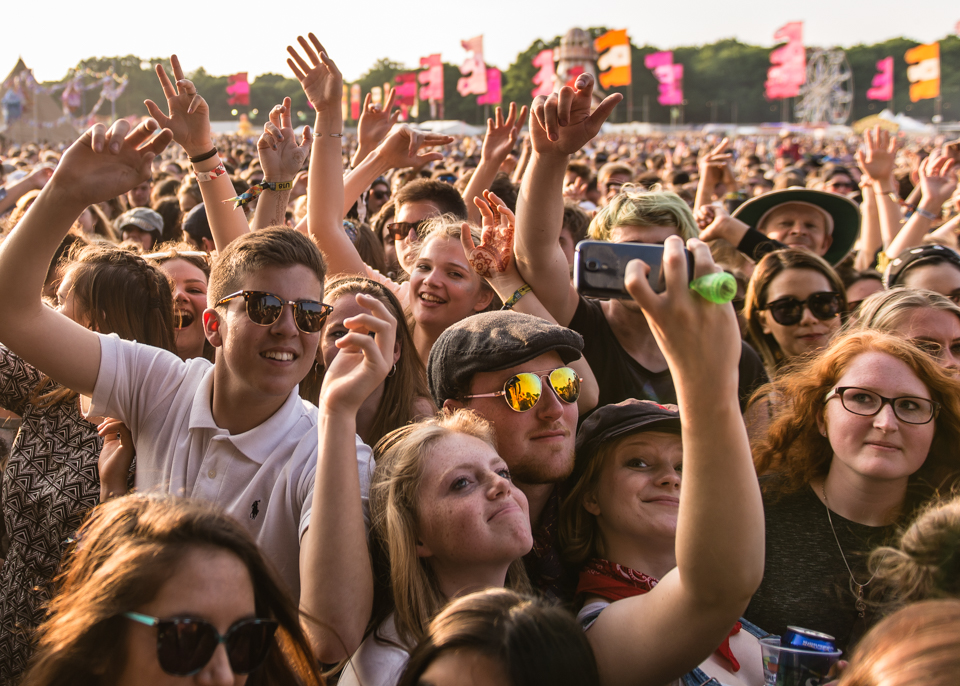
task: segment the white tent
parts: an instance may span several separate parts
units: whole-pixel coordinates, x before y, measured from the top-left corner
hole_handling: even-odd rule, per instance
[[[416,129],[428,131],[440,134],[456,136],[474,136],[483,134],[487,131],[485,127],[470,125],[465,122],[457,120],[434,120],[422,122],[414,122],[410,125]]]

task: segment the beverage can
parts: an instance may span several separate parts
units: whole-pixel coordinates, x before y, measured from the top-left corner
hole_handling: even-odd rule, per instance
[[[792,626],[788,626],[786,631],[780,640],[783,647],[801,648],[825,653],[832,652],[836,650],[834,637],[827,634],[800,627]]]

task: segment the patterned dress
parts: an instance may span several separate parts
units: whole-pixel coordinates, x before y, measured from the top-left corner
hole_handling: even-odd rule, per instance
[[[18,681],[32,654],[32,632],[44,618],[46,606],[50,599],[50,583],[57,573],[69,539],[79,526],[84,515],[99,502],[99,477],[97,463],[102,443],[95,426],[82,418],[76,398],[41,409],[29,402],[30,395],[42,378],[40,372],[0,345],[0,405],[22,416],[22,425],[12,447],[10,458],[2,479],[3,519],[10,541],[9,551],[0,573],[0,684],[13,684]]]

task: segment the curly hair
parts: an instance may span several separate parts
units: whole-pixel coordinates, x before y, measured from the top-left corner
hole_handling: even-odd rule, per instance
[[[856,357],[869,352],[884,353],[906,364],[928,389],[932,400],[940,404],[941,410],[935,421],[935,433],[927,458],[921,467],[910,479],[909,499],[915,500],[948,487],[956,480],[960,465],[957,448],[960,443],[960,382],[937,364],[932,357],[907,341],[890,334],[867,330],[848,333],[834,340],[830,347],[812,359],[807,358],[784,369],[776,380],[757,390],[753,399],[768,396],[785,399],[770,406],[773,414],[767,435],[754,445],[754,461],[759,475],[778,473],[779,479],[767,480],[765,486],[786,493],[797,491],[815,479],[827,477],[833,453],[829,439],[820,434],[818,421],[822,416],[826,397]]]

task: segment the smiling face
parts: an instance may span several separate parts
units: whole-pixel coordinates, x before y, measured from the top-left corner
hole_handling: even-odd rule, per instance
[[[410,308],[415,323],[443,330],[466,317],[481,311],[490,303],[493,295],[492,290],[483,288],[480,277],[470,268],[460,242],[444,236],[437,236],[424,243],[419,255],[412,266],[410,282]]]
[[[835,397],[826,402],[820,427],[827,432],[834,455],[830,467],[831,474],[836,470],[849,481],[903,481],[920,469],[927,457],[934,436],[936,420],[920,425],[906,423],[897,418],[889,404],[884,404],[878,414],[872,417],[856,415],[845,409],[839,397]],[[907,364],[885,353],[872,351],[860,354],[852,360],[834,386],[863,388],[889,398],[908,396],[930,399],[930,391]]]
[[[207,278],[203,271],[191,263],[181,259],[172,259],[162,263],[159,268],[174,282],[174,321],[176,328],[176,342],[178,355],[184,360],[202,356],[205,339],[203,328],[202,314],[206,308]]]
[[[548,382],[542,381],[542,395],[533,408],[525,412],[517,412],[510,408],[502,396],[470,399],[465,404],[492,423],[500,452],[507,461],[515,481],[524,484],[549,484],[561,482],[572,472],[574,463],[574,443],[579,412],[576,403],[563,403]],[[528,362],[502,371],[478,373],[473,377],[468,395],[502,391],[506,381],[520,372],[543,372],[565,366],[557,352],[548,352]]]
[[[832,243],[832,236],[827,233],[827,224],[822,212],[802,204],[794,203],[786,203],[771,211],[757,230],[773,239],[792,247],[802,248],[821,256],[825,254]]]
[[[428,449],[418,493],[419,516],[417,552],[441,575],[443,570],[484,567],[503,567],[504,575],[510,563],[526,554],[533,545],[527,499],[511,481],[507,464],[490,445],[476,437],[458,433],[451,433],[441,438]]]
[[[584,508],[596,517],[603,548],[605,552],[627,549],[645,540],[672,543],[676,535],[681,480],[682,444],[679,434],[659,431],[645,431],[620,438],[602,467],[596,489],[584,498]]]
[[[214,310],[207,309],[204,314],[205,335],[218,350],[215,368],[215,384],[229,398],[246,398],[259,405],[281,405],[310,369],[315,359],[320,333],[307,334],[297,329],[292,306],[284,305],[280,316],[272,325],[262,326],[251,321],[246,312],[244,298],[238,297]],[[323,288],[313,271],[300,264],[285,267],[277,266],[264,267],[245,276],[237,290],[265,291],[289,301],[322,299]]]
[[[397,209],[394,222],[399,223],[404,222],[417,223],[425,219],[440,216],[441,212],[437,206],[432,203],[424,201],[406,202]],[[405,238],[395,241],[395,248],[397,259],[402,269],[412,275],[413,263],[416,258],[419,241],[416,231],[411,229]]]
[[[787,359],[788,358],[825,347],[840,325],[840,317],[836,316],[826,320],[818,320],[805,304],[802,318],[798,324],[787,326],[777,323],[768,309],[758,312],[763,333],[772,335]],[[766,304],[772,303],[782,298],[791,297],[804,302],[811,294],[832,291],[833,287],[825,275],[814,269],[796,268],[783,270],[773,278],[767,290]]]
[[[195,548],[186,553],[174,568],[172,574],[152,600],[134,609],[137,612],[162,619],[190,617],[210,622],[222,636],[237,621],[255,617],[255,595],[249,572],[241,560],[231,552],[217,548]],[[144,625],[125,619],[126,659],[117,684],[147,684],[158,686],[191,684],[215,686],[242,686],[248,677],[232,674],[224,645],[218,646],[209,662],[195,675],[189,677],[169,675],[160,668],[157,655],[157,628]]]

